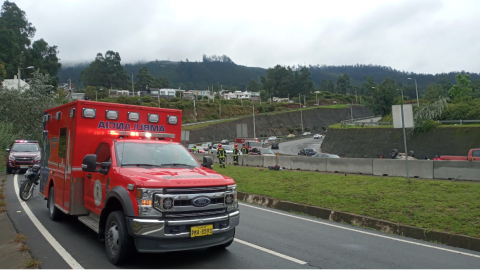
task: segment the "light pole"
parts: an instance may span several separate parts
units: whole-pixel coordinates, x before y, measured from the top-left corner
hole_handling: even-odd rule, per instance
[[[256,138],[256,134],[255,123],[255,114],[254,103],[253,105],[253,109],[252,107],[253,113],[253,124],[254,138]]]
[[[417,103],[418,108],[419,106],[419,101],[418,90],[416,78],[415,80],[414,78],[415,82],[416,91]],[[412,78],[407,78],[410,80],[412,80]]]
[[[33,69],[36,67],[32,66],[28,66],[30,67],[22,68],[18,67],[18,72],[17,76],[18,84],[18,89],[20,92],[20,87],[21,71],[23,69]]]
[[[358,101],[357,90],[355,89],[356,100],[356,104],[358,104]]]
[[[402,99],[402,105],[404,102],[403,89],[398,89],[396,90],[401,91]]]
[[[303,135],[303,129],[304,131],[303,124],[303,112],[302,108],[301,97],[299,93],[299,101],[300,107],[301,117],[301,121],[302,133]]]

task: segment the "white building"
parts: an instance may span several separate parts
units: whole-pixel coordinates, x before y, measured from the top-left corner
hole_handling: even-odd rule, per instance
[[[250,99],[253,97],[259,97],[261,93],[257,92],[253,92],[245,91],[246,92],[238,91],[234,91],[236,92],[225,93],[223,94],[224,98],[229,100],[232,99]]]
[[[28,90],[30,88],[29,84],[22,80],[17,79],[17,77],[15,74],[14,79],[5,79],[2,84],[3,88],[6,90],[16,90],[20,90],[20,92],[24,92],[24,90]],[[19,89],[19,85],[20,85],[20,89]]]

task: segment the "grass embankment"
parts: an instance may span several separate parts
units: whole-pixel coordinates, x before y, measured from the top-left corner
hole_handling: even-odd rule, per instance
[[[393,128],[393,125],[387,125],[369,126],[363,126],[363,127],[360,125],[347,125],[344,127],[341,126],[341,123],[337,123],[339,124],[334,124],[329,126],[329,128],[346,129],[355,129],[376,128]]]
[[[354,175],[326,174],[311,172],[285,171],[271,171],[267,169],[235,167],[230,165],[225,169],[220,169],[216,163],[214,169],[218,172],[233,178],[236,182],[240,191],[270,196],[278,199],[363,215],[399,223],[433,230],[480,237],[480,183],[456,182],[432,180],[418,180],[412,179],[409,185],[405,178],[395,177],[383,177]]]
[[[3,155],[0,155],[0,172],[5,172],[6,170],[6,162],[7,157]]]
[[[233,119],[229,119],[219,120],[214,122],[204,123],[182,127],[182,130],[194,130],[199,129],[215,124],[233,121],[240,118],[251,117],[251,112],[250,110],[250,115],[246,114],[242,116],[237,117]],[[345,104],[342,104],[338,105],[331,105],[315,107],[302,108],[286,110],[277,111],[265,113],[262,114],[269,115],[293,112],[303,110],[308,110],[320,108],[328,108],[332,109],[345,108],[349,106]],[[236,116],[231,116],[234,117]]]

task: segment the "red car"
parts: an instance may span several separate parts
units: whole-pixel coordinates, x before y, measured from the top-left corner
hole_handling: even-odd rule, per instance
[[[6,166],[7,168],[7,173],[11,173],[17,169],[26,169],[31,166],[35,164],[39,164],[41,161],[41,155],[40,148],[37,141],[27,140],[16,140],[11,149],[5,149],[9,153]]]

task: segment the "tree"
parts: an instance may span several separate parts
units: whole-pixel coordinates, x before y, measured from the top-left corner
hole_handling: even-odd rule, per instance
[[[88,86],[85,89],[85,97],[88,97],[89,100],[96,100],[104,98],[108,96],[108,90],[102,87]]]
[[[152,87],[155,88],[169,88],[170,86],[170,82],[168,78],[166,77],[157,77],[153,79],[155,80],[154,81]]]
[[[307,95],[312,93],[314,89],[313,83],[311,79],[309,70],[305,67],[302,67],[299,72],[298,77],[294,78],[296,79],[296,84],[298,87],[297,91],[302,94]],[[291,93],[296,95],[298,93]]]
[[[350,81],[348,74],[343,74],[337,78],[337,93],[344,94],[346,94],[349,90],[351,88]]]
[[[399,95],[396,90],[396,86],[394,80],[387,78],[379,86],[374,88],[373,95],[373,104],[371,104],[371,107],[374,113],[374,114],[383,116],[387,115],[391,113],[392,105],[394,105],[395,97]]]
[[[448,96],[448,92],[444,88],[439,85],[435,83],[432,83],[427,86],[427,90],[424,96],[422,97],[428,101],[433,101],[438,99],[438,97],[446,97]]]
[[[135,85],[135,88],[140,90],[144,90],[148,87],[153,87],[154,81],[154,80],[153,76],[148,73],[148,68],[146,67],[144,67],[140,69],[136,77],[137,81]]]
[[[52,83],[56,86],[59,80],[57,74],[61,67],[61,63],[59,63],[59,59],[57,56],[57,46],[50,46],[43,38],[34,42],[31,48],[28,49],[26,58],[26,62],[38,69],[44,74],[52,75]]]
[[[254,92],[258,92],[260,87],[254,79],[251,79],[247,87],[247,90],[250,91]]]
[[[4,64],[1,61],[0,64],[0,82],[2,82],[6,77],[6,72]]]
[[[80,77],[83,82],[87,85],[92,86],[111,88],[121,88],[121,86],[127,87],[126,86],[126,81],[131,82],[130,78],[126,72],[121,64],[121,58],[118,52],[115,52],[110,50],[105,53],[105,58],[101,53],[97,53],[94,61],[87,67],[82,71]],[[129,82],[127,85],[131,85]]]
[[[331,93],[335,93],[335,86],[332,80],[328,80],[327,87],[327,91]]]
[[[5,63],[5,68],[7,73],[7,77],[13,77],[17,72],[18,67],[24,65],[26,50],[31,43],[30,39],[34,37],[36,30],[34,26],[27,20],[25,12],[19,8],[16,4],[7,0],[3,4],[0,13],[0,61]]]
[[[328,81],[326,79],[322,79],[320,85],[320,91],[324,92],[327,91],[328,91]]]
[[[452,87],[449,91],[449,93],[454,99],[458,101],[459,100],[467,94],[472,92],[472,88],[470,87],[471,81],[469,80],[471,76],[467,74],[463,74],[459,73],[460,74],[457,74],[455,78],[456,78],[457,85],[452,86]]]

